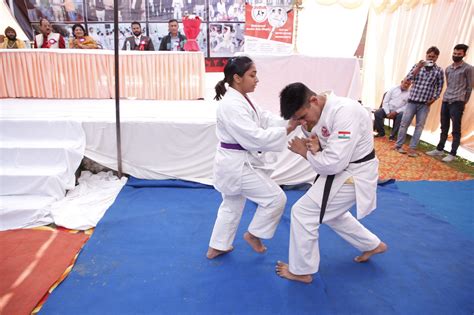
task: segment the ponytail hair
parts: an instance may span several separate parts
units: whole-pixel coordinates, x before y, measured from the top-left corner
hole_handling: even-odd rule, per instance
[[[220,100],[227,90],[226,91],[225,82],[230,86],[232,86],[234,82],[234,75],[236,74],[241,77],[243,77],[245,73],[249,70],[253,63],[253,62],[249,57],[243,56],[236,57],[230,58],[224,68],[224,79],[218,82],[215,87],[216,94],[214,98],[216,100]]]
[[[224,78],[223,80],[221,80],[216,84],[215,89],[216,94],[214,98],[214,100],[220,100],[225,93],[226,93],[225,80]]]

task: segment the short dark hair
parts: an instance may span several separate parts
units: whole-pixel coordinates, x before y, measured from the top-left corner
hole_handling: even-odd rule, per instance
[[[426,52],[426,54],[429,54],[433,52],[435,55],[439,56],[440,52],[438,48],[435,46],[431,46]]]
[[[311,90],[304,84],[300,82],[288,84],[280,93],[280,114],[283,118],[287,120],[291,118],[300,108],[306,105],[308,101],[311,96],[316,95],[316,93]]]
[[[134,20],[131,24],[131,26],[136,25],[138,25],[141,29],[141,24],[139,22],[135,21]]]
[[[73,36],[75,37],[75,34],[74,33],[76,28],[81,28],[84,33],[84,35],[88,35],[88,33],[85,29],[81,24],[74,24],[72,27]]]
[[[224,68],[224,79],[218,82],[215,87],[216,95],[214,99],[219,101],[226,92],[225,83],[231,86],[234,80],[234,75],[236,74],[241,77],[247,72],[254,63],[249,57],[245,56],[239,56],[237,57],[229,58]]]
[[[179,24],[177,19],[171,19],[168,21],[168,25],[169,24],[173,22],[175,22]]]
[[[454,50],[463,50],[464,52],[465,55],[468,49],[470,47],[464,44],[457,44],[454,48]]]

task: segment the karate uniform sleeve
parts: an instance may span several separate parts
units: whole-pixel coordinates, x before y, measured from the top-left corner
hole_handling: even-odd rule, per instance
[[[253,116],[256,115],[252,108],[247,104],[230,104],[223,114],[226,129],[238,143],[248,151],[277,152],[285,150],[287,140],[285,127],[273,127],[263,128],[257,121],[257,119]]]
[[[288,121],[282,119],[282,118],[267,110],[262,110],[260,113],[260,120],[261,124],[264,128],[273,127],[286,127],[288,123]]]
[[[308,151],[307,158],[312,167],[318,174],[325,175],[334,175],[339,173],[348,167],[355,149],[360,137],[360,131],[358,115],[354,109],[354,107],[342,107],[335,114],[333,127],[326,146],[322,150],[314,155]]]

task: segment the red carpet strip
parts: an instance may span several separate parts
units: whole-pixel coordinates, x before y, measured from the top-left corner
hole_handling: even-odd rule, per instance
[[[36,306],[42,299],[51,287],[60,279],[64,272],[71,264],[78,253],[90,236],[83,233],[71,233],[60,229],[44,228],[42,229],[24,229],[5,231],[0,232],[0,314],[12,314],[19,315],[32,313]]]

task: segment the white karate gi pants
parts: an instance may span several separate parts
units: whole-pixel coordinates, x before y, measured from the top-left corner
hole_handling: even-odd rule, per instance
[[[222,194],[223,200],[218,211],[217,218],[213,230],[209,245],[211,247],[218,250],[229,250],[232,246],[243,211],[247,199],[257,203],[258,207],[248,229],[251,234],[259,238],[264,239],[272,238],[283,213],[287,198],[283,191],[264,171],[257,169],[251,169],[246,163],[243,168],[241,189],[241,194],[231,196]]]
[[[319,238],[320,201],[317,203],[306,194],[293,205],[291,213],[291,224],[289,254],[289,268],[290,272],[296,275],[306,275],[316,273],[319,269],[320,258],[318,237]],[[380,239],[366,228],[348,211],[355,203],[356,198],[354,184],[344,184],[333,198],[327,205],[323,221],[345,240],[362,252],[375,249],[380,243]]]

